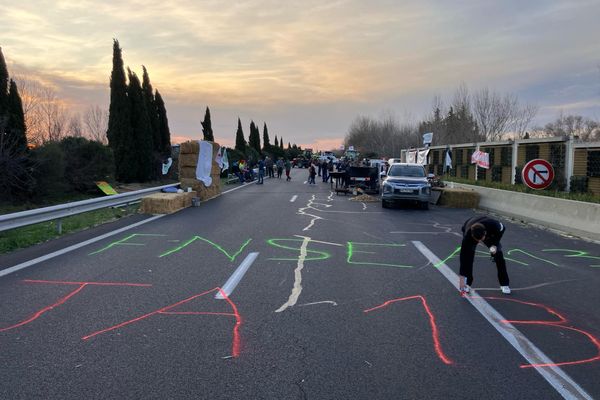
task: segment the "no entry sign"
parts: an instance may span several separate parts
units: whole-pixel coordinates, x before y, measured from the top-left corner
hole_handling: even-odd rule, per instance
[[[524,167],[522,171],[522,180],[527,186],[533,189],[543,189],[549,186],[552,182],[554,178],[554,172],[551,164],[545,160],[541,159],[535,159],[528,162]]]

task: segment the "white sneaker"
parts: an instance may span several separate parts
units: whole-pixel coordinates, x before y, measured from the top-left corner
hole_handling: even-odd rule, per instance
[[[511,290],[509,286],[502,286],[500,287],[503,294],[511,294]]]
[[[465,284],[461,290],[461,292],[466,293],[466,294],[470,293],[471,288],[470,287],[470,286]]]

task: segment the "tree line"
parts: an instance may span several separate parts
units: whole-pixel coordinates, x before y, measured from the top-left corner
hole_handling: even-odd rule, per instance
[[[475,142],[485,142],[524,138],[573,135],[584,141],[600,140],[600,124],[596,121],[581,116],[560,114],[557,119],[542,126],[531,126],[539,108],[533,104],[522,104],[516,95],[508,93],[505,94],[484,88],[471,93],[465,84],[461,84],[455,91],[451,99],[446,104],[439,95],[434,97],[430,113],[417,123],[408,117],[402,122],[389,113],[380,118],[357,116],[350,125],[344,140],[346,146],[352,145],[368,157],[385,156],[398,157],[402,149],[422,146],[422,134],[430,132],[434,133],[432,145],[446,145]]]

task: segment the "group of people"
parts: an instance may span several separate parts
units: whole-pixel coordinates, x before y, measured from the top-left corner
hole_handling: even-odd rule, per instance
[[[291,162],[288,160],[281,157],[275,162],[270,157],[266,156],[264,158],[260,158],[256,166],[258,170],[257,179],[257,184],[263,184],[265,175],[270,178],[275,178],[276,174],[278,179],[282,179],[283,172],[285,169],[286,177],[286,181],[290,181]],[[238,177],[241,185],[254,180],[253,166],[248,163],[244,160],[240,160],[239,162],[234,162],[232,166],[232,173]]]

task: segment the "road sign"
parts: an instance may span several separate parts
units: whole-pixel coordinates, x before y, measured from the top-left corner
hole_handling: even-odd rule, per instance
[[[554,173],[552,165],[548,161],[541,159],[534,159],[525,164],[522,171],[522,180],[527,186],[533,189],[543,189],[549,186],[552,182],[554,178]]]

